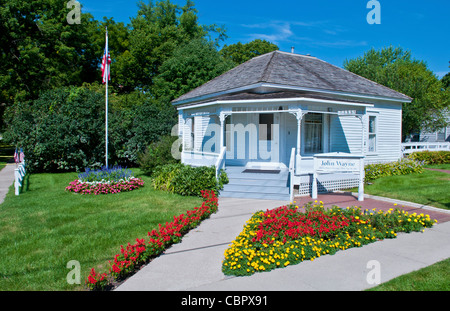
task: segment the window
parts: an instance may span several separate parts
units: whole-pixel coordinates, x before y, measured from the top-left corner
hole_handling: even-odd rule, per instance
[[[368,133],[368,140],[369,138],[368,145],[368,152],[376,152],[376,141],[377,131],[376,116],[369,116]]]
[[[323,115],[316,113],[309,113],[305,115],[304,124],[305,122],[305,153],[309,154],[322,153],[323,151]]]
[[[445,132],[446,134],[446,128],[441,128],[440,130],[439,128],[436,134],[436,141],[439,142],[444,142],[446,138]]]
[[[274,115],[272,114],[260,114],[259,117],[259,140],[272,140],[272,127],[274,120]]]

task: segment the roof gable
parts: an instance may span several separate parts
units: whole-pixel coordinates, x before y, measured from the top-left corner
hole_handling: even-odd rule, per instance
[[[266,83],[277,86],[278,84],[282,88],[287,86],[295,88],[313,90],[328,92],[338,92],[397,99],[407,102],[411,101],[411,98],[398,92],[314,57],[282,52],[278,51],[274,51],[254,58],[236,67],[195,89],[181,96],[173,101],[174,104],[179,104],[194,101],[198,99],[223,93],[231,93],[246,87],[250,87],[259,83]]]

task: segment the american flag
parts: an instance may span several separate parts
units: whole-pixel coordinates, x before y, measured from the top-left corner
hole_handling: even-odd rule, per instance
[[[110,75],[110,69],[111,59],[110,54],[108,50],[108,34],[106,31],[106,44],[104,54],[102,60],[102,68],[101,66],[102,74],[102,83],[104,84],[108,81],[106,80],[111,80]]]
[[[15,150],[14,157],[14,159],[15,163],[19,163],[20,162],[19,157],[19,155],[17,151],[17,147]]]
[[[20,150],[19,158],[19,162],[23,162],[24,160],[24,153],[22,147]]]

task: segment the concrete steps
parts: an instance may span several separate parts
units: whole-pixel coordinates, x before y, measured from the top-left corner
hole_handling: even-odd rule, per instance
[[[282,169],[277,173],[268,172],[268,170],[252,170],[252,172],[244,172],[246,168],[244,167],[238,167],[230,166],[225,169],[229,179],[229,184],[224,185],[224,189],[219,193],[221,197],[249,198],[275,200],[289,201],[290,197],[288,183],[289,173],[287,169]]]

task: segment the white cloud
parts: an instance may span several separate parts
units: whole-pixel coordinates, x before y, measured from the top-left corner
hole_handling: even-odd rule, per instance
[[[248,36],[250,40],[259,39],[264,39],[276,44],[285,43],[293,43],[301,41],[306,42],[310,42],[311,44],[331,47],[334,46],[355,46],[368,45],[365,41],[358,42],[350,40],[337,40],[336,37],[340,34],[347,31],[345,28],[339,25],[336,25],[331,21],[322,20],[324,21],[303,22],[305,21],[270,21],[266,23],[241,24],[242,27],[253,29],[259,29],[262,31],[250,33]],[[330,37],[331,35],[333,40],[327,41]],[[302,33],[302,36],[297,35],[297,33]],[[325,36],[327,40],[323,40]]]
[[[441,71],[434,73],[439,77],[437,78],[441,79],[449,72],[447,71]]]
[[[249,34],[252,40],[258,38],[267,40],[276,44],[283,42],[287,40],[294,35],[291,29],[291,24],[288,22],[268,22],[270,23],[258,24],[242,24],[242,26],[247,28],[262,29],[267,30],[263,32],[253,33]]]

